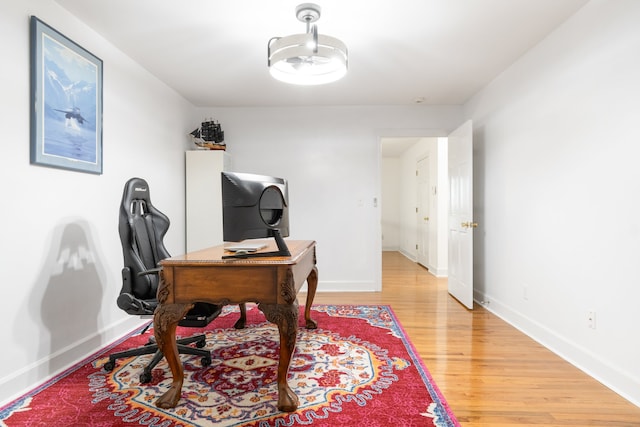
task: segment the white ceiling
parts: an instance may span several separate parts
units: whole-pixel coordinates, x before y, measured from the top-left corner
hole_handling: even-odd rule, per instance
[[[417,137],[386,137],[381,139],[381,157],[386,158],[394,158],[401,157],[403,153],[414,145],[423,138]]]
[[[588,0],[376,0],[316,0],[323,10],[318,25],[319,33],[339,38],[348,45],[349,53],[349,72],[341,81],[327,85],[311,87],[291,86],[271,79],[267,67],[267,44],[270,38],[305,32],[305,26],[295,18],[295,8],[302,0],[55,0],[61,5],[195,105],[201,107],[338,105],[407,105],[422,97],[424,104],[462,104],[586,3]],[[110,64],[105,63],[105,74]]]

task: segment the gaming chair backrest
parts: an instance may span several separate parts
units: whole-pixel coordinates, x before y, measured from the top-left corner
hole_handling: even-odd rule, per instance
[[[125,185],[119,215],[119,231],[124,257],[124,267],[131,269],[132,293],[138,299],[155,299],[158,285],[158,274],[152,274],[138,275],[138,273],[150,270],[158,267],[160,261],[170,256],[163,243],[163,239],[170,225],[169,218],[154,207],[151,202],[148,183],[142,178],[131,178]]]

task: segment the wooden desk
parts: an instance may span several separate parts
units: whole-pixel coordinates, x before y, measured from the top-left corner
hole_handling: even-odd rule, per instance
[[[169,390],[156,401],[156,405],[161,408],[175,407],[180,399],[183,380],[183,368],[180,362],[175,339],[176,325],[196,301],[227,305],[248,302],[258,302],[258,307],[269,321],[277,324],[280,337],[280,347],[277,379],[279,396],[277,409],[288,412],[296,411],[298,404],[298,397],[287,384],[288,369],[296,342],[299,310],[296,296],[306,279],[308,287],[305,311],[306,327],[314,330],[318,324],[309,316],[317,286],[315,241],[286,241],[292,256],[239,259],[222,259],[224,252],[223,245],[166,259],[161,262],[162,270],[157,296],[159,303],[154,315],[154,334],[172,372],[173,381]],[[275,243],[264,241],[270,245],[261,251],[276,251]]]

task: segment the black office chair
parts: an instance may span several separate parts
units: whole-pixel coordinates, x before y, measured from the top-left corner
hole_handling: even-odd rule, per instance
[[[163,243],[163,239],[170,225],[168,217],[154,207],[150,200],[149,187],[146,181],[140,178],[131,178],[125,185],[119,213],[119,231],[124,257],[124,267],[122,271],[122,288],[116,304],[130,315],[151,316],[158,304],[156,294],[159,282],[159,262],[170,256]],[[153,339],[145,346],[112,354],[104,367],[106,371],[114,370],[116,359],[149,354],[155,354],[140,376],[140,383],[150,382],[152,378],[152,370],[164,356]],[[191,327],[205,327],[220,314],[222,306],[205,303],[197,303],[177,325]],[[202,349],[207,342],[204,333],[192,337],[177,339],[178,353],[200,356],[202,365],[207,367],[211,362],[211,356],[209,351]],[[189,345],[195,343],[196,347]]]

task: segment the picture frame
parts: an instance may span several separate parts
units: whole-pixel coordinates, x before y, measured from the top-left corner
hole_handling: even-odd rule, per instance
[[[103,61],[36,17],[32,15],[30,20],[31,98],[31,117],[30,160],[32,164],[96,174],[102,174],[103,166],[102,125],[103,91]]]

